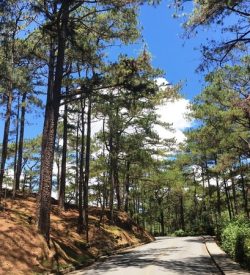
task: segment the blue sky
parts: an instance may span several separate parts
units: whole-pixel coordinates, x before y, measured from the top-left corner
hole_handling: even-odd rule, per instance
[[[171,83],[175,84],[181,81],[184,83],[182,93],[185,98],[191,99],[202,90],[204,75],[196,73],[195,72],[201,61],[200,45],[213,37],[218,39],[220,35],[218,30],[217,34],[215,29],[204,29],[198,33],[195,37],[188,39],[183,39],[184,30],[181,24],[184,22],[184,18],[174,18],[173,14],[177,11],[173,8],[169,8],[170,0],[163,0],[160,5],[155,6],[146,5],[142,6],[139,16],[140,25],[142,29],[143,41],[140,41],[134,45],[117,47],[112,47],[109,51],[109,55],[112,57],[117,56],[121,53],[125,53],[128,55],[136,56],[142,49],[145,44],[152,55],[153,66],[163,69],[166,74],[166,79]],[[184,4],[184,12],[189,13],[192,11],[193,3],[189,1]]]
[[[174,84],[184,80],[184,84],[182,93],[185,98],[191,99],[201,91],[201,89],[203,76],[194,72],[200,63],[201,57],[199,49],[200,45],[210,33],[202,33],[191,39],[186,39],[182,38],[184,31],[181,25],[183,23],[183,19],[172,18],[175,10],[168,7],[169,1],[163,1],[160,5],[156,7],[144,6],[141,11],[140,18],[141,24],[143,27],[143,35],[148,47],[152,54],[153,60],[153,65],[162,69],[166,72],[166,77],[168,81]],[[185,5],[185,12],[190,12],[192,7],[192,2],[187,2]]]

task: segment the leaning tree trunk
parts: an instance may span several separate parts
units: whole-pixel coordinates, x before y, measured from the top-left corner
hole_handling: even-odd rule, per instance
[[[50,60],[52,64],[50,64],[49,81],[45,117],[42,140],[41,159],[40,184],[37,207],[37,215],[38,229],[49,244],[50,228],[51,195],[52,181],[53,163],[55,144],[55,140],[59,113],[61,88],[63,76],[63,71],[65,50],[66,42],[67,28],[69,13],[69,2],[64,1],[61,8],[62,12],[61,25],[58,30],[57,56],[54,82],[53,79],[53,70],[54,64],[53,59],[55,51],[53,46],[50,55]]]

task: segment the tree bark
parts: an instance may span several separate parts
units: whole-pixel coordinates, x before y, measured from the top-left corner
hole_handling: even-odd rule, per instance
[[[90,171],[90,157],[91,151],[90,153],[91,143],[91,115],[92,105],[91,96],[89,93],[88,103],[87,122],[87,128],[86,147],[86,155],[85,162],[86,160],[85,169],[84,189],[84,216],[85,220],[84,221],[86,232],[86,239],[87,243],[89,241],[88,230],[88,190]]]
[[[27,92],[24,92],[22,96],[22,103],[21,112],[20,129],[20,133],[18,149],[18,158],[17,163],[16,176],[15,180],[16,190],[19,190],[20,186],[20,180],[22,169],[23,148],[24,137],[25,123],[26,106],[26,102]]]
[[[114,180],[113,163],[113,153],[114,155],[113,148],[113,141],[112,132],[110,133],[109,142],[109,177],[109,182],[110,186],[109,199],[110,217],[110,220],[112,224],[114,221],[114,212],[113,208],[114,200]]]
[[[9,134],[11,115],[12,102],[13,100],[12,87],[13,85],[11,81],[8,88],[9,90],[7,97],[7,103],[5,117],[4,133],[3,137],[2,148],[1,162],[0,173],[0,201],[1,203],[2,191],[3,179],[4,177],[5,167],[7,156],[8,146]]]
[[[241,183],[242,191],[243,203],[244,207],[244,211],[246,214],[248,218],[250,218],[250,214],[248,208],[248,201],[246,189],[246,184],[243,173],[242,168],[242,163],[240,158],[239,156],[240,171]]]
[[[49,78],[47,100],[45,114],[45,118],[43,130],[42,143],[41,156],[40,185],[37,206],[37,213],[38,229],[45,238],[48,243],[50,238],[50,222],[51,200],[52,177],[54,152],[55,146],[55,139],[56,135],[59,112],[61,90],[63,75],[64,58],[65,52],[67,29],[69,14],[69,7],[70,3],[67,1],[63,1],[61,8],[61,25],[58,30],[57,55],[55,74],[55,78],[53,79],[54,66],[53,57],[55,52],[53,47],[50,53],[50,60],[52,64],[50,64]]]
[[[19,132],[19,128],[20,112],[20,94],[18,94],[17,112],[16,117],[16,135],[15,146],[14,163],[14,179],[16,178],[17,168],[18,149]],[[12,193],[13,198],[15,198],[16,192],[16,183],[14,180],[13,187],[13,195]]]
[[[183,194],[181,194],[180,197],[180,221],[182,230],[185,231],[185,226],[184,211],[184,207],[183,198]]]
[[[238,212],[238,204],[236,194],[235,181],[232,175],[231,177],[232,187],[233,197],[234,207],[235,213],[237,216]]]
[[[63,210],[65,209],[65,195],[66,177],[66,171],[67,153],[67,132],[68,122],[67,118],[68,114],[68,108],[66,103],[64,106],[64,107],[63,126],[63,146],[62,153],[61,172],[61,176],[59,188],[59,208]]]
[[[226,196],[226,200],[228,211],[229,216],[230,220],[232,219],[232,215],[230,203],[230,198],[228,192],[227,184],[225,179],[223,179],[224,187]]]
[[[77,116],[77,125],[76,144],[75,151],[76,157],[75,162],[76,166],[75,173],[75,202],[79,207],[79,113]]]
[[[83,202],[83,194],[84,174],[84,170],[85,162],[84,158],[85,152],[85,111],[86,99],[82,99],[81,102],[81,125],[82,129],[81,134],[81,143],[80,162],[80,169],[79,188],[79,207],[78,226],[78,232],[82,232],[83,231],[84,223]]]
[[[125,187],[125,206],[124,208],[126,212],[128,212],[129,202],[129,192],[130,184],[129,179],[130,181],[129,177],[130,163],[131,162],[127,161],[126,166],[126,172]]]

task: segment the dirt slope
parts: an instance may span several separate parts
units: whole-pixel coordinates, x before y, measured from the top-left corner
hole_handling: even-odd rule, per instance
[[[77,233],[77,218],[78,214],[76,209],[70,208],[60,213],[56,205],[53,205],[53,209],[51,217],[51,245],[50,250],[43,239],[37,232],[35,224],[36,200],[34,197],[25,198],[20,197],[15,200],[8,199],[4,201],[5,209],[0,212],[0,274],[8,275],[23,274],[44,274],[51,271],[57,271],[72,265],[87,264],[102,255],[108,254],[117,249],[145,242],[150,242],[154,238],[134,223],[125,212],[114,212],[115,225],[111,225],[109,218],[109,211],[105,210],[102,224],[99,225],[101,210],[97,208],[90,208],[89,215],[90,220],[89,231],[90,244],[86,244],[85,235]]]

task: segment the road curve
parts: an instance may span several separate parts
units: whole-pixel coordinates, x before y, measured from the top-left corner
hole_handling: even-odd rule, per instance
[[[213,263],[208,253],[201,237],[183,237],[179,238],[171,237],[159,237],[155,242],[132,249],[120,254],[111,257],[102,262],[97,262],[89,268],[69,273],[69,274],[73,275],[143,275],[188,274],[206,275],[207,274],[221,274]]]

